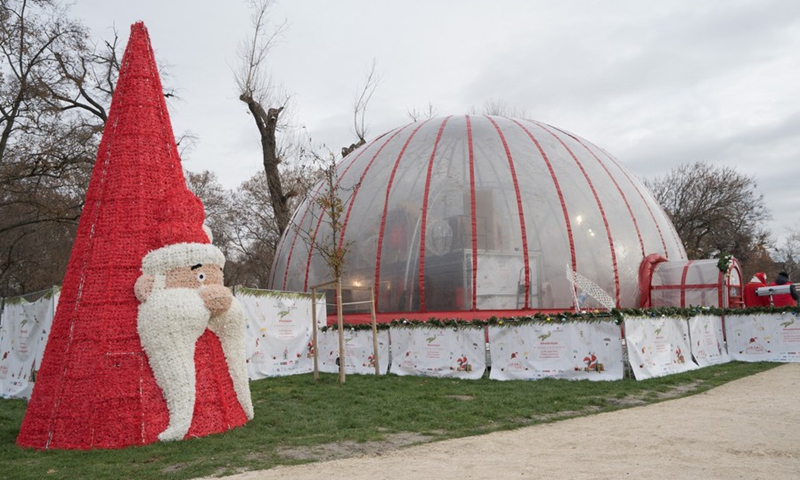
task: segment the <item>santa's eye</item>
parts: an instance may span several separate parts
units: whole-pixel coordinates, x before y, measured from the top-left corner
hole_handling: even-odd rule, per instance
[[[206,278],[206,274],[201,272],[197,274],[197,277],[198,281],[203,282],[204,282]]]

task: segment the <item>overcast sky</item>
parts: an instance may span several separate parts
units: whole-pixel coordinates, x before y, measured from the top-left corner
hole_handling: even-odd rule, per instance
[[[799,0],[642,1],[636,0],[530,1],[416,0],[285,0],[275,3],[270,18],[288,27],[268,59],[273,79],[292,95],[291,116],[317,142],[326,144],[335,152],[354,141],[351,104],[374,59],[382,78],[367,111],[368,139],[409,122],[408,111],[433,105],[440,115],[462,114],[489,101],[501,101],[535,119],[575,133],[610,152],[642,179],[662,175],[681,163],[701,161],[730,166],[755,177],[774,218],[769,225],[778,239],[800,221],[800,4]],[[167,66],[163,82],[180,96],[169,104],[174,133],[190,132],[198,137],[198,143],[184,157],[184,166],[191,171],[212,170],[226,187],[233,188],[262,168],[258,133],[245,105],[239,101],[233,74],[238,64],[237,46],[251,34],[250,6],[243,0],[214,1],[206,0],[75,0],[71,13],[89,27],[95,40],[113,38],[112,26],[117,28],[124,47],[133,21],[145,21],[159,64]]]

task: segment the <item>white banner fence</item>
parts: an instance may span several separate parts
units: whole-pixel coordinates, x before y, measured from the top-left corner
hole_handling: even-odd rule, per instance
[[[485,332],[483,328],[466,327],[462,328],[442,327],[400,327],[391,327],[392,373],[402,376],[409,375],[458,378],[463,379],[480,379],[486,370],[486,349]]]
[[[692,342],[691,347],[692,356],[697,364],[702,367],[729,362],[731,359],[725,346],[725,338],[724,333],[723,318],[719,316],[697,315],[688,319],[689,327],[689,335]]]
[[[32,391],[36,373],[41,361],[49,334],[60,292],[61,290],[55,287],[45,292],[37,300],[30,302],[22,297],[5,300],[0,321],[0,398],[20,398],[29,399]]]
[[[659,315],[624,316],[623,322],[573,319],[559,322],[509,321],[488,326],[403,323],[380,328],[378,332],[378,362],[380,373],[470,379],[482,378],[488,368],[492,380],[534,380],[542,378],[586,379],[594,381],[618,380],[624,377],[626,362],[637,381],[732,361],[800,362],[800,309],[774,313],[745,312],[721,316],[702,313],[688,318]],[[312,299],[311,294],[245,289],[239,288],[235,294],[248,317],[247,338],[248,373],[252,380],[313,372]],[[5,299],[0,324],[0,397],[29,398],[37,369],[42,357],[58,299],[58,289],[54,289],[32,303],[22,298]],[[345,373],[356,374],[375,374],[372,330],[345,327]],[[319,371],[336,373],[340,362],[337,330],[321,327],[317,334]],[[326,325],[325,297],[317,297],[317,325]]]
[[[733,360],[752,362],[766,361],[771,362],[800,362],[800,316],[795,312],[783,312],[783,313],[730,316],[725,317],[728,351]]]
[[[626,317],[624,322],[628,359],[635,378],[639,380],[689,371],[700,367],[692,360],[688,321],[684,318],[674,317]]]
[[[531,380],[549,377],[556,378],[598,380],[615,380],[622,379],[624,375],[621,330],[614,322],[576,322],[549,324],[534,324],[514,326],[489,326],[488,333],[492,367],[489,378],[499,380],[513,380],[518,379]]]
[[[361,330],[345,329],[343,333],[345,346],[345,374],[375,374],[375,368],[374,348],[371,330]],[[319,347],[318,359],[319,371],[326,373],[339,373],[339,340],[338,331],[330,329],[323,329],[317,336]],[[390,359],[389,344],[389,330],[378,330],[378,358],[379,370],[382,375],[388,373]]]
[[[309,373],[313,371],[312,312],[312,296],[307,294],[240,288],[236,290],[236,296],[248,318],[246,337],[246,351],[248,374],[254,380],[269,377]],[[317,320],[318,325],[326,324],[325,300],[323,296],[318,297]]]

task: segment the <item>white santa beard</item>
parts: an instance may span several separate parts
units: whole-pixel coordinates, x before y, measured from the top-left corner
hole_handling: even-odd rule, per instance
[[[254,415],[249,385],[246,363],[246,348],[245,339],[246,317],[239,301],[234,296],[230,307],[227,311],[219,315],[211,317],[208,328],[218,336],[233,384],[235,392],[248,420],[252,419]]]
[[[139,306],[137,327],[141,342],[158,385],[161,389],[167,404],[170,419],[168,428],[158,436],[163,441],[183,439],[190,428],[195,403],[196,385],[194,355],[196,342],[206,329],[210,318],[210,313],[197,289],[180,288],[160,289],[156,287],[146,301]]]

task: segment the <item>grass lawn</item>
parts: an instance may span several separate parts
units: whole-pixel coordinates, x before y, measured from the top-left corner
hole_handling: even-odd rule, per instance
[[[641,405],[701,392],[733,380],[770,369],[779,364],[731,362],[686,373],[638,382],[631,379],[608,382],[553,380],[525,381],[461,380],[414,377],[349,375],[344,386],[337,384],[338,376],[323,374],[317,384],[310,374],[261,380],[251,383],[256,416],[246,426],[221,434],[177,442],[116,450],[74,451],[37,451],[19,448],[15,442],[27,404],[20,400],[0,400],[0,478],[16,479],[187,479],[210,475],[220,475],[379,451],[411,444],[479,434],[572,417]]]

